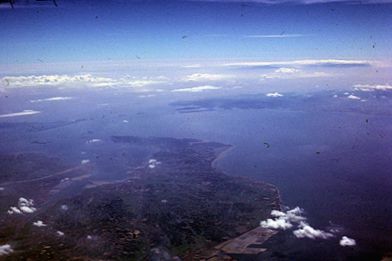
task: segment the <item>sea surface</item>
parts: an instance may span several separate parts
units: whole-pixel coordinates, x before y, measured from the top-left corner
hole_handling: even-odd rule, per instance
[[[354,101],[346,98],[345,94],[331,91],[309,94],[287,95],[278,102],[262,95],[218,98],[213,101],[203,97],[140,97],[132,93],[118,91],[40,90],[29,93],[16,91],[1,99],[0,115],[29,109],[42,112],[34,115],[0,119],[0,153],[12,153],[26,151],[43,151],[60,158],[66,162],[75,164],[85,159],[93,161],[98,151],[107,160],[100,160],[102,165],[94,175],[97,180],[122,180],[126,175],[126,171],[111,171],[113,164],[117,166],[122,162],[115,147],[110,141],[111,135],[121,135],[193,138],[230,144],[234,147],[220,158],[215,166],[230,175],[241,176],[274,184],[281,191],[282,205],[291,208],[298,206],[304,209],[307,220],[313,227],[326,230],[332,227],[339,228],[339,234],[328,240],[297,239],[290,231],[283,231],[267,243],[269,250],[263,257],[273,260],[378,260],[392,250],[392,153],[392,94],[367,94],[365,101]],[[355,239],[357,243],[356,247],[340,247],[339,241],[342,234]],[[31,100],[46,98],[51,96],[71,96],[69,100],[32,103]],[[150,152],[148,148],[138,148],[128,157],[139,159],[147,156]],[[180,110],[181,106],[192,106],[193,110]],[[100,142],[88,143],[94,139]]]

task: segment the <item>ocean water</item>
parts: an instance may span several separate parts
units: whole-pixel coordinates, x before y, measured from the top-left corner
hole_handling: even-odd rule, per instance
[[[283,260],[378,260],[392,249],[392,199],[390,191],[392,187],[392,121],[387,102],[381,104],[376,100],[368,100],[366,104],[352,106],[350,101],[343,100],[331,106],[331,95],[322,93],[316,99],[320,107],[308,103],[286,106],[272,104],[258,107],[251,101],[252,106],[223,106],[207,107],[202,111],[182,113],[171,103],[175,100],[155,97],[141,98],[130,93],[70,91],[61,91],[60,95],[68,95],[76,98],[68,101],[41,103],[30,103],[30,99],[43,97],[41,92],[13,94],[2,107],[2,113],[26,109],[40,110],[40,115],[4,119],[2,123],[28,122],[41,123],[81,121],[75,123],[38,132],[24,131],[11,131],[3,126],[1,130],[1,153],[10,152],[43,150],[69,163],[77,163],[84,159],[94,160],[95,154],[100,154],[104,159],[94,175],[97,180],[118,180],[125,177],[125,169],[115,167],[124,163],[119,155],[123,152],[110,142],[111,135],[155,136],[181,138],[194,138],[230,144],[235,146],[217,162],[217,167],[229,175],[242,176],[271,183],[277,186],[280,191],[283,205],[291,208],[297,206],[303,208],[308,221],[313,227],[326,230],[332,226],[341,228],[337,237],[325,240],[298,239],[289,231],[283,231],[266,243],[270,251],[260,258]],[[346,235],[357,240],[357,246],[350,248],[338,246],[341,235]],[[147,148],[137,148],[126,158],[137,160],[148,156],[150,152]],[[92,139],[100,139],[93,149],[87,142]],[[30,142],[35,140],[49,142],[44,145]],[[241,98],[241,104],[247,104],[247,98]],[[226,100],[222,99],[221,104],[225,104]]]

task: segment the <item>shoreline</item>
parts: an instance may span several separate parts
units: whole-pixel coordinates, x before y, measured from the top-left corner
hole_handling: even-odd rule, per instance
[[[278,203],[279,209],[277,210],[282,210],[282,198],[281,193],[277,186],[271,183],[266,182],[262,180],[258,180],[254,178],[249,177],[239,176],[238,175],[234,176],[229,174],[221,168],[220,170],[217,165],[219,160],[221,160],[225,158],[229,152],[231,152],[236,146],[229,144],[221,144],[225,147],[216,150],[216,155],[215,159],[211,161],[211,167],[219,171],[225,175],[236,177],[246,178],[247,179],[257,183],[262,183],[271,187],[275,189],[277,196]],[[207,142],[208,144],[208,141],[201,141],[203,142]]]

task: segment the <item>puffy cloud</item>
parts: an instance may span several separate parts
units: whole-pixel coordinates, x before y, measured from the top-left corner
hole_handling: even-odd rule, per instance
[[[214,74],[200,73],[196,73],[194,74],[188,75],[185,77],[185,81],[194,81],[198,82],[209,81],[219,81],[229,79],[233,77],[234,76],[222,74]]]
[[[13,250],[11,246],[12,245],[7,244],[3,244],[5,245],[0,245],[0,256],[5,255],[7,255],[13,252]]]
[[[267,93],[266,96],[269,97],[282,97],[283,95],[282,94],[277,92],[272,92],[274,93]]]
[[[216,90],[221,89],[221,87],[209,85],[202,85],[204,86],[191,87],[189,88],[173,89],[172,92],[202,92],[208,90]]]
[[[2,85],[6,88],[36,87],[46,87],[57,86],[78,87],[82,86],[93,87],[129,87],[138,88],[143,87],[149,85],[163,83],[167,81],[167,79],[161,76],[161,77],[152,78],[146,77],[139,78],[126,76],[117,78],[94,76],[90,74],[68,75],[56,75],[40,75],[18,76],[6,76],[1,79]]]
[[[392,85],[388,84],[355,84],[354,86],[357,90],[366,91],[382,90],[383,91],[392,90]]]
[[[361,98],[357,96],[351,94],[347,96],[348,99],[359,100],[361,100]]]
[[[72,97],[49,97],[51,98],[47,98],[41,99],[31,100],[30,102],[34,103],[39,102],[54,101],[70,100],[74,98]]]
[[[16,207],[12,206],[7,212],[9,214],[21,214],[25,213],[28,214],[32,213],[36,211],[36,208],[32,206],[34,206],[34,201],[31,199],[26,199],[22,197],[18,199],[18,207]]]
[[[345,246],[354,246],[356,245],[356,241],[354,239],[350,238],[346,237],[348,236],[343,236],[339,242],[340,245],[344,247]]]
[[[36,114],[41,113],[40,111],[30,110],[23,110],[22,112],[10,113],[6,114],[2,114],[1,113],[0,118],[15,117],[30,115],[32,115]]]
[[[295,230],[293,232],[294,236],[298,238],[323,239],[327,239],[334,236],[332,229],[328,232],[311,227],[306,221],[306,217],[304,215],[304,210],[296,206],[295,208],[287,210],[288,211],[272,210],[271,213],[272,219],[268,219],[260,222],[261,226],[266,228],[284,230],[290,229],[295,227]]]
[[[90,162],[90,160],[89,159],[85,159],[81,161],[81,164],[86,164]]]
[[[289,229],[293,227],[293,223],[297,223],[302,221],[306,219],[306,218],[301,215],[303,215],[303,211],[301,208],[297,207],[292,209],[285,212],[277,210],[272,210],[271,212],[271,216],[275,218],[273,219],[268,219],[264,221],[261,221],[260,224],[262,227],[274,229],[282,229],[284,230]]]
[[[33,222],[34,227],[35,226],[40,227],[44,227],[48,226],[41,221],[42,220],[37,220],[39,221]]]
[[[152,169],[156,167],[158,167],[156,166],[162,163],[155,159],[150,159],[148,162],[148,167]]]
[[[293,227],[293,226],[290,222],[283,218],[279,218],[275,219],[268,219],[260,222],[260,225],[265,228],[278,229],[280,229],[285,230]]]
[[[333,234],[322,230],[316,229],[315,229],[308,224],[304,222],[301,222],[298,229],[294,230],[293,233],[297,238],[302,238],[319,239],[317,238],[323,239],[327,239],[334,236],[333,235]]]

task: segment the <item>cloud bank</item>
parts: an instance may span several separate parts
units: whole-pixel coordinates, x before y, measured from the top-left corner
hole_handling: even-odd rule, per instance
[[[382,91],[392,90],[392,85],[388,84],[356,84],[352,86],[358,90],[365,91],[383,90]]]
[[[232,78],[232,76],[231,75],[219,74],[214,74],[200,73],[196,73],[194,74],[188,75],[185,77],[185,81],[199,81],[197,82],[206,81],[217,81],[226,80]]]
[[[104,77],[94,76],[90,74],[68,75],[65,74],[61,75],[40,75],[18,76],[6,76],[0,79],[1,85],[6,88],[38,87],[51,87],[56,86],[79,87],[125,87],[140,88],[149,85],[163,83],[168,80],[163,77],[150,78],[148,77],[139,78],[126,76],[118,78]]]
[[[72,97],[49,97],[51,98],[38,99],[34,100],[30,100],[31,103],[43,102],[52,101],[57,101],[70,100],[74,98]]]
[[[279,67],[302,66],[300,67],[309,66],[314,66],[337,67],[347,67],[368,66],[372,66],[373,62],[365,60],[353,60],[331,59],[307,59],[309,60],[304,60],[282,61],[258,61],[226,63],[222,64],[222,66],[229,67],[250,67],[256,68],[260,67],[262,68]]]
[[[170,92],[190,92],[194,93],[197,92],[201,92],[211,90],[216,90],[221,89],[221,87],[209,85],[202,85],[204,86],[200,86],[187,88],[174,89]]]
[[[2,114],[1,113],[0,118],[17,117],[21,116],[32,115],[36,114],[41,113],[40,111],[30,110],[23,110],[22,112],[10,113],[6,114]]]

